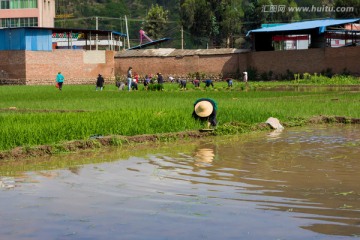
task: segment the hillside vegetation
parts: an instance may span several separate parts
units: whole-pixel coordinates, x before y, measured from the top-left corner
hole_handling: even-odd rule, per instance
[[[264,23],[282,23],[321,18],[352,18],[360,16],[360,0],[324,0],[320,1],[310,0],[196,0],[79,0],[75,1],[65,0],[57,0],[56,5],[56,13],[58,17],[55,22],[56,27],[65,27],[95,29],[97,16],[99,29],[116,31],[126,33],[125,15],[127,19],[130,39],[134,43],[139,42],[139,31],[141,27],[146,31],[155,27],[148,24],[151,19],[154,23],[159,20],[148,16],[154,6],[159,6],[156,11],[160,11],[164,17],[161,21],[165,21],[165,27],[160,29],[161,33],[151,32],[149,37],[161,36],[171,38],[173,41],[161,47],[180,47],[181,29],[185,30],[183,35],[185,42],[186,48],[225,47],[232,47],[241,48],[246,47],[244,37],[249,30],[258,28]],[[317,11],[269,11],[270,5],[292,7],[319,7]],[[320,9],[324,7],[354,7],[354,11],[346,12],[324,11]]]

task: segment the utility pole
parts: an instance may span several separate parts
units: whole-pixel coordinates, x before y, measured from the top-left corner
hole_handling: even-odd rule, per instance
[[[183,26],[181,26],[181,48],[183,51],[184,47],[184,39],[183,30]]]
[[[98,34],[96,34],[96,52],[98,49]],[[98,30],[98,17],[96,17],[96,30]]]
[[[129,37],[128,26],[127,17],[125,14],[125,18],[126,32],[127,36],[128,50],[130,48],[130,44]]]

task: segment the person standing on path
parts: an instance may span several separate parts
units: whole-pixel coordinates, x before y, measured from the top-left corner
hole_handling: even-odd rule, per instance
[[[56,77],[56,81],[58,85],[59,90],[61,91],[62,89],[63,83],[65,78],[64,77],[61,73],[62,72],[58,72],[57,76]]]
[[[129,67],[129,68],[127,72],[128,87],[129,92],[131,90],[132,80],[132,67]]]

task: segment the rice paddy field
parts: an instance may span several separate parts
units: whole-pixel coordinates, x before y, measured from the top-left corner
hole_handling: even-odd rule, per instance
[[[95,86],[85,85],[69,85],[65,83],[62,92],[52,86],[0,86],[0,151],[21,147],[60,143],[65,141],[89,139],[93,136],[122,135],[126,136],[187,131],[201,129],[203,126],[192,118],[193,104],[196,99],[206,97],[214,99],[218,104],[218,114],[217,118],[219,123],[217,130],[219,134],[233,134],[238,132],[228,131],[231,126],[239,125],[252,126],[265,121],[270,117],[276,117],[283,123],[298,125],[307,119],[318,115],[335,116],[343,116],[351,118],[360,118],[360,93],[356,88],[360,82],[355,78],[342,78],[330,84],[336,84],[337,88],[326,88],[327,84],[310,83],[311,87],[299,81],[283,82],[249,83],[248,87],[242,82],[235,81],[233,88],[228,88],[226,82],[215,83],[215,88],[206,89],[202,85],[198,90],[189,84],[187,90],[181,90],[178,84],[172,83],[165,83],[163,91],[145,91],[141,85],[138,91],[118,91],[114,84],[108,84],[103,91],[95,91]]]

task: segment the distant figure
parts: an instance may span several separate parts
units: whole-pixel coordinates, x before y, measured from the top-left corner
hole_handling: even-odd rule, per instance
[[[181,79],[179,80],[180,88],[181,89],[187,90],[186,89],[186,85],[187,83],[186,79]]]
[[[154,77],[151,73],[149,76],[150,80],[151,85],[152,84],[156,82],[157,80],[156,76],[154,74]]]
[[[205,87],[210,87],[210,86],[214,87],[213,81],[211,79],[207,79],[203,82],[205,83]]]
[[[152,42],[152,38],[151,40],[146,34],[145,31],[141,28],[139,32],[140,38],[140,46],[142,44],[143,38],[145,38],[150,42]]]
[[[169,80],[172,84],[174,81],[174,77],[170,76],[169,75]]]
[[[248,80],[248,73],[247,72],[243,72],[244,77],[243,75],[243,80],[246,84]]]
[[[139,80],[137,79],[139,79],[139,75],[136,73],[134,73],[134,80],[137,84]]]
[[[148,90],[148,87],[150,83],[151,79],[149,76],[150,75],[145,75],[144,84],[145,91],[146,90]]]
[[[194,110],[192,114],[193,118],[194,118],[203,122],[207,121],[207,126],[209,129],[210,125],[212,126],[216,126],[217,124],[216,116],[217,112],[217,104],[213,99],[207,98],[200,98],[195,101],[194,106]]]
[[[161,86],[161,90],[163,90],[163,85],[164,81],[163,77],[161,73],[157,73],[157,77],[158,75],[157,80],[158,84]]]
[[[128,90],[130,91],[131,90],[132,78],[132,67],[129,67],[127,73],[127,78],[128,82],[127,80],[128,86]]]
[[[125,88],[125,84],[123,82],[117,81],[116,84],[116,88],[117,86],[118,90],[124,90]]]
[[[96,83],[96,92],[98,89],[99,88],[101,92],[103,89],[104,83],[104,79],[101,74],[98,74],[98,77]]]
[[[232,87],[233,85],[233,79],[231,78],[227,78],[226,81],[228,83],[228,87]]]
[[[63,84],[63,83],[65,79],[63,75],[62,76],[61,72],[58,72],[57,77],[56,75],[56,80],[58,87],[61,92]]]
[[[195,87],[200,87],[200,80],[196,79],[195,80],[194,78],[193,83]]]
[[[131,89],[134,90],[138,90],[138,84],[135,77],[134,79],[133,77],[133,80],[131,84]]]

